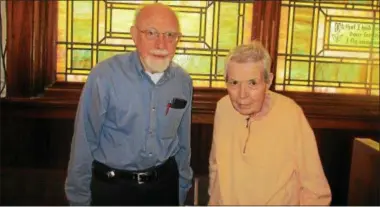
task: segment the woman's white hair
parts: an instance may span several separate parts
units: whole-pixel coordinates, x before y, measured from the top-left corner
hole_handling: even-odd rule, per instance
[[[264,46],[259,41],[255,40],[247,44],[243,44],[236,47],[230,51],[227,57],[225,62],[224,75],[225,80],[227,80],[228,66],[229,62],[244,63],[256,63],[262,61],[264,66],[264,78],[265,82],[269,83],[269,77],[271,65],[271,58],[268,52]]]

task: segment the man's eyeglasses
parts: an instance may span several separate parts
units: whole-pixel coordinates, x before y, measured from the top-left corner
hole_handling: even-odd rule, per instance
[[[136,27],[137,30],[144,34],[145,34],[146,38],[150,40],[156,40],[160,35],[161,34],[163,35],[165,40],[171,43],[173,42],[177,42],[181,36],[181,33],[173,32],[167,32],[161,33],[156,30],[157,29],[152,28],[144,30],[140,30],[140,29]]]

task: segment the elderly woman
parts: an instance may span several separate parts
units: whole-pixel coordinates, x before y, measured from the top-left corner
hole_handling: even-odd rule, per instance
[[[270,73],[271,59],[267,51],[257,40],[249,44],[239,46],[232,50],[226,60],[225,77],[228,94],[218,102],[215,114],[213,140],[209,163],[210,180],[209,191],[210,196],[209,205],[329,205],[331,200],[331,191],[323,171],[314,135],[312,130],[301,108],[291,99],[269,90],[274,75]]]

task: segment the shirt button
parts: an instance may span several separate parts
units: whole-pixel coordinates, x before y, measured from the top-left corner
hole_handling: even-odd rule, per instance
[[[155,107],[154,108],[153,106],[152,111],[155,111]]]

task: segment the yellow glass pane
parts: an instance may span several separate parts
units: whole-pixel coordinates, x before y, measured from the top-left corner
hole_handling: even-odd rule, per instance
[[[107,38],[104,40],[104,44],[107,45],[134,45],[133,40],[131,39],[114,38]]]
[[[56,79],[57,81],[62,82],[66,81],[66,76],[62,74],[57,74]]]
[[[313,13],[313,10],[308,8],[297,8],[295,14],[294,26],[294,30],[293,35],[294,33],[293,45],[293,49],[292,53],[295,54],[308,54],[310,50],[310,43],[312,32],[311,34],[312,17],[309,13]]]
[[[218,57],[217,58],[217,74],[220,75],[224,75],[225,64],[225,60],[227,58],[224,56],[220,56]]]
[[[293,79],[300,80],[306,80],[308,79],[309,71],[309,62],[303,61],[292,61],[291,64],[291,77],[290,77],[293,81]]]
[[[275,90],[278,91],[284,91],[284,86],[282,85],[276,84],[275,86]]]
[[[314,91],[320,93],[328,93],[345,94],[353,94],[366,95],[368,93],[366,89],[354,89],[346,88],[328,87],[315,87]]]
[[[375,85],[379,85],[380,81],[379,83],[379,79],[380,73],[379,72],[380,68],[379,70],[379,65],[373,65],[372,70],[372,75],[371,73],[372,77],[371,82]]]
[[[318,17],[317,37],[316,48],[316,54],[319,54],[324,51],[323,50],[324,43],[326,22],[325,21],[326,16],[325,15],[321,10],[319,10]]]
[[[92,46],[87,44],[83,44],[79,43],[80,44],[75,44],[71,46],[72,45],[68,46],[68,48],[75,49],[91,49],[92,47]]]
[[[112,13],[111,25],[112,29],[110,27],[108,31],[117,32],[129,33],[130,28],[133,24],[134,19],[135,15],[135,10],[117,9],[112,9],[111,13]]]
[[[184,55],[179,54],[175,56],[173,60],[179,64],[181,66],[186,69],[189,73],[193,73],[208,74],[210,73],[210,67],[204,67],[210,65],[211,58],[208,56],[185,55]]]
[[[283,90],[287,91],[291,91],[306,92],[312,92],[312,87],[304,86],[285,86],[285,89]]]
[[[364,10],[346,9],[339,9],[331,8],[329,9],[324,9],[324,12],[329,16],[335,17],[336,16],[356,17],[360,17],[373,18],[373,15],[371,10],[366,11]]]
[[[219,81],[212,81],[212,87],[215,88],[226,88],[225,82]]]
[[[207,1],[184,1],[178,0],[174,1],[160,0],[158,2],[171,6],[181,6],[198,7],[205,7],[209,4],[211,4]]]
[[[302,86],[308,85],[309,82],[307,81],[289,81],[290,86],[291,85],[295,85]]]
[[[88,70],[71,70],[71,73],[74,74],[83,74],[88,75],[90,71]]]
[[[356,64],[351,64],[329,63],[317,63],[316,66],[316,80],[332,81],[349,82],[366,82],[366,75],[367,69],[366,65]]]
[[[379,89],[375,89],[370,91],[371,94],[369,95],[375,96],[379,96],[380,94],[380,93]]]
[[[78,42],[91,42],[92,34],[92,20],[93,2],[91,1],[73,1],[73,15],[74,19],[73,24],[73,41]]]
[[[314,81],[314,85],[318,86],[316,87],[323,86],[331,86],[338,87],[339,85],[339,83],[335,82],[326,82]]]
[[[142,4],[148,4],[158,2],[154,0],[135,0],[133,1],[129,1],[128,3],[139,5]],[[108,2],[119,3],[124,3],[127,1],[125,0],[108,0]]]
[[[61,44],[60,44],[58,45],[57,46],[57,73],[64,73],[66,70],[66,46]]]
[[[218,26],[220,23],[218,16],[221,14],[219,14],[220,8],[220,3],[218,2],[216,2],[214,3],[215,7],[213,15],[213,19],[212,32],[212,47],[214,47],[218,45],[218,35],[219,29],[218,31]]]
[[[285,74],[285,58],[283,56],[279,56],[277,57],[277,61],[276,78],[275,83],[278,84],[282,84],[284,80]]]
[[[243,42],[246,43],[251,42],[252,34],[252,21],[254,5],[253,3],[245,3],[245,7],[244,22],[244,26],[243,24],[244,29],[242,32],[243,38]]]
[[[218,47],[222,49],[230,49],[236,45],[237,41],[237,34],[241,33],[241,32],[243,28],[239,27],[238,26],[239,8],[239,4],[233,3],[221,3],[220,8],[220,21],[219,25],[216,25],[216,27],[220,26],[219,27],[217,31],[218,37]]]
[[[201,87],[205,87],[206,88],[210,87],[210,81],[200,80],[193,80],[193,86]]]
[[[58,4],[58,41],[65,41],[66,39],[66,34],[67,30],[66,28],[67,14],[68,16],[67,9],[67,2],[65,1],[59,1]]]
[[[125,52],[121,51],[120,52],[114,51],[100,51],[102,50],[98,51],[98,61],[100,62],[104,60],[106,60],[106,59],[119,54],[123,54]]]
[[[206,26],[205,43],[210,47],[212,47],[213,33],[213,28],[214,10],[214,6],[215,4],[210,5],[212,6],[207,7],[206,12]]]
[[[211,56],[211,54],[212,52],[208,50],[196,49],[187,49],[185,50],[178,50],[178,53],[181,53],[189,55],[206,55]],[[189,44],[196,45],[196,44],[189,43]],[[194,48],[196,48],[195,46]]]
[[[98,1],[99,7],[99,13],[97,13],[98,18],[99,22],[97,23],[98,25],[98,33],[97,41],[100,42],[104,37],[105,39],[105,35],[106,17],[106,5],[104,1]]]
[[[310,1],[311,2],[297,1],[295,3],[296,6],[313,6],[314,4],[314,2]]]
[[[68,76],[67,74],[67,78],[66,81],[71,82],[85,82],[87,79],[88,75],[77,75],[79,74],[73,75],[69,74]]]
[[[359,88],[365,88],[366,86],[366,84],[362,84],[348,83],[343,83],[339,86],[344,87]]]
[[[182,34],[188,36],[199,36],[200,34],[200,14],[194,13],[188,13],[180,12],[182,13],[177,13],[177,15],[180,20],[180,25],[182,25],[181,30]]]

